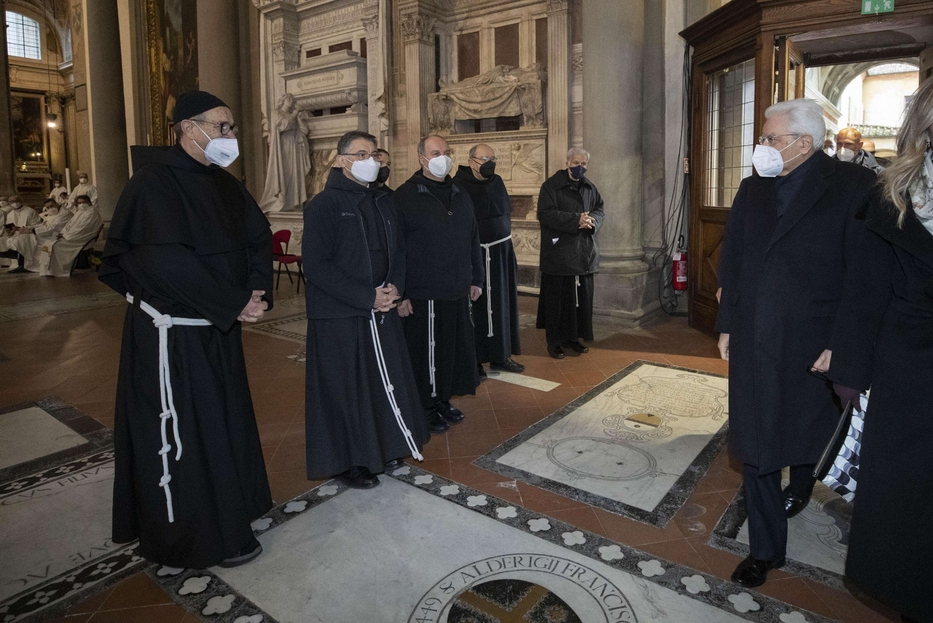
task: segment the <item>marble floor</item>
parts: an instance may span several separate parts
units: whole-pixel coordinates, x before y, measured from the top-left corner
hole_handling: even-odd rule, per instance
[[[410,476],[383,477],[383,487],[372,492],[402,491],[425,508],[448,504],[454,523],[472,531],[476,525],[492,526],[493,518],[468,506],[468,498],[482,496],[514,508],[520,524],[486,528],[490,542],[504,529],[517,544],[580,563],[610,579],[631,601],[626,582],[649,582],[652,590],[664,588],[677,594],[665,604],[694,598],[689,588],[715,587],[718,602],[704,604],[723,614],[757,621],[753,603],[786,607],[773,621],[838,620],[846,623],[896,621],[895,615],[877,604],[801,574],[782,570],[771,574],[768,584],[753,591],[740,591],[727,580],[741,556],[709,544],[713,531],[735,498],[741,482],[739,468],[724,451],[719,452],[691,494],[664,527],[638,521],[475,465],[476,460],[638,361],[723,375],[727,373],[713,339],[690,329],[683,318],[667,318],[641,330],[602,330],[587,355],[556,361],[546,356],[543,332],[524,325],[521,334],[526,375],[560,384],[548,391],[518,386],[490,378],[471,396],[454,400],[468,418],[445,435],[435,436],[425,448],[426,461],[413,467]],[[0,322],[0,351],[8,358],[0,363],[0,410],[56,397],[105,427],[111,427],[124,308],[113,306]],[[300,353],[301,344],[258,332],[246,332],[244,342],[251,387],[273,495],[283,512],[290,500],[312,498],[328,484],[304,478],[304,365],[289,357]],[[222,598],[198,608],[171,590],[169,575],[158,576],[159,568],[148,567],[114,583],[103,583],[54,616],[54,621],[145,623],[223,620],[242,606],[235,595],[262,595],[242,583],[232,593],[210,595]],[[91,274],[67,280],[0,280],[0,300],[5,305],[107,292]],[[380,543],[380,553],[395,569],[423,564],[432,574],[413,577],[408,615],[444,576],[435,555],[452,537],[438,531],[430,549]],[[335,515],[354,498],[338,489],[333,498],[323,497],[318,505],[307,504],[307,517]],[[581,538],[626,555],[616,566],[564,542],[564,531],[573,542]],[[348,602],[367,593],[366,582],[354,581],[342,584]],[[558,586],[532,579],[527,582],[548,590],[572,607],[573,597]],[[413,481],[421,469],[437,478],[437,490],[427,490]],[[467,563],[519,550],[491,546]],[[442,499],[439,486],[457,486],[464,500]],[[238,571],[264,582],[256,565],[268,564],[261,558]],[[520,297],[521,311],[533,315],[536,299]],[[304,519],[300,516],[268,528],[285,534],[289,524]],[[687,616],[655,620],[688,621],[702,609],[692,608]],[[536,528],[548,524],[552,529],[533,532],[528,522],[537,519]],[[240,623],[261,621],[244,611]],[[676,579],[668,570],[685,570]],[[312,563],[328,563],[322,555]]]

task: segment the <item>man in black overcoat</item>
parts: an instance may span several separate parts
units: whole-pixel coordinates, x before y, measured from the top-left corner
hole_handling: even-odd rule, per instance
[[[587,353],[589,349],[578,340],[593,341],[592,315],[593,311],[594,277],[599,267],[599,243],[596,235],[604,219],[604,203],[596,186],[585,176],[590,154],[583,149],[575,147],[568,151],[566,168],[557,172],[544,182],[540,190],[537,211],[541,232],[540,259],[541,282],[536,327],[545,329],[548,354],[554,359],[564,359],[564,348],[579,354]]]
[[[770,569],[783,566],[787,539],[787,519],[806,507],[815,481],[811,473],[833,431],[840,412],[830,385],[814,372],[827,370],[835,317],[846,278],[866,231],[854,218],[876,180],[873,172],[863,167],[834,160],[821,151],[825,127],[820,106],[811,100],[799,99],[774,105],[765,112],[767,120],[753,158],[756,173],[741,182],[725,228],[719,269],[720,305],[716,326],[722,358],[729,360],[730,410],[730,450],[744,465],[744,490],[749,524],[750,556],[737,567],[731,579],[749,588],[763,584]],[[781,470],[790,465],[790,486],[781,491]]]

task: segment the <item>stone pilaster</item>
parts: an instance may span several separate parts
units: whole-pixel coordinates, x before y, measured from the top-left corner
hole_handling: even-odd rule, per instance
[[[367,56],[368,112],[369,116],[368,123],[369,133],[376,137],[381,148],[388,149],[389,124],[387,105],[388,100],[387,85],[388,71],[387,60],[387,40],[388,35],[387,20],[388,16],[385,11],[385,0],[367,0],[364,9],[363,25],[366,32]]]
[[[260,11],[262,24],[260,29],[261,53],[261,66],[262,114],[269,124],[274,124],[276,105],[280,97],[285,94],[285,80],[280,76],[284,72],[300,67],[299,21],[294,0],[281,0],[274,2],[267,0],[252,0]]]
[[[658,309],[656,290],[657,271],[649,270],[642,245],[643,231],[643,132],[643,99],[645,24],[644,4],[640,2],[619,2],[615,0],[586,0],[583,16],[583,39],[588,50],[588,62],[583,62],[583,146],[591,155],[588,177],[597,185],[605,202],[605,219],[599,234],[601,252],[600,273],[597,277],[594,306],[596,315],[609,316],[630,324],[637,323]],[[594,58],[595,50],[599,53],[598,61]]]
[[[427,105],[428,95],[434,92],[435,82],[434,57],[434,28],[435,18],[416,12],[403,14],[400,22],[404,43],[405,80],[408,139],[408,156],[409,168],[418,161],[416,147],[419,140],[429,132]]]
[[[547,97],[548,153],[546,175],[549,176],[564,166],[569,145],[570,83],[570,37],[569,4],[568,0],[548,0],[547,26],[548,30],[548,76]]]
[[[0,53],[0,164],[0,196],[7,196],[15,192],[14,152],[13,147],[12,118],[9,72],[6,32],[5,12],[6,4],[5,0],[0,0]]]

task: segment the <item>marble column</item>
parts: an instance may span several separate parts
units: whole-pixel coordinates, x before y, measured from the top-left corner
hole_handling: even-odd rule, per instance
[[[591,155],[588,177],[597,185],[605,202],[605,219],[599,234],[601,252],[600,273],[597,277],[594,306],[596,315],[608,316],[635,325],[657,309],[656,280],[651,288],[651,277],[657,280],[657,271],[649,271],[642,244],[643,232],[643,98],[645,27],[644,0],[621,3],[616,0],[586,0],[583,13],[583,37],[588,61],[583,64],[583,146]]]
[[[0,43],[0,164],[0,196],[7,196],[15,192],[15,181],[11,102],[5,16],[6,3],[4,0],[0,0]]]
[[[97,187],[99,195],[99,207],[102,217],[109,222],[117,201],[129,177],[129,161],[126,140],[126,124],[117,3],[102,3],[85,0],[84,10],[86,38],[85,42],[88,115],[91,158],[91,180]]]
[[[547,59],[548,63],[547,106],[548,138],[548,154],[546,176],[552,175],[555,171],[564,167],[566,160],[566,153],[569,147],[570,105],[570,35],[569,4],[568,0],[549,0],[547,17],[548,43]]]
[[[387,44],[386,40],[388,33],[385,0],[367,0],[364,9],[363,25],[366,32],[367,61],[368,111],[368,123],[369,133],[376,137],[380,147],[388,150],[388,113],[386,104],[388,100],[386,89],[387,85]]]
[[[400,22],[404,43],[404,49],[407,127],[408,135],[408,157],[409,169],[413,170],[418,167],[417,142],[430,131],[427,110],[428,95],[434,92],[435,84],[434,45],[434,28],[435,18],[414,12],[402,15]]]
[[[262,22],[260,39],[262,59],[262,113],[271,127],[275,123],[276,105],[280,97],[285,94],[285,79],[281,77],[282,73],[300,67],[299,21],[294,0],[278,2],[269,2],[265,0],[252,0],[262,14]],[[271,49],[271,55],[266,51]]]

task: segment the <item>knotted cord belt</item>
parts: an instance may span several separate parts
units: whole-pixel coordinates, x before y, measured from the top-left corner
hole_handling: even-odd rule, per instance
[[[159,335],[159,372],[161,407],[161,434],[162,446],[158,453],[161,457],[163,472],[159,485],[165,491],[169,524],[174,522],[174,516],[171,492],[168,485],[171,480],[167,456],[172,448],[167,439],[167,421],[171,418],[176,449],[175,461],[179,461],[183,453],[178,424],[178,416],[174,403],[169,361],[168,342],[168,330],[174,326],[211,326],[211,322],[205,319],[180,318],[160,313],[145,301],[140,301],[140,308],[151,317]],[[134,304],[134,297],[127,293],[126,298],[130,305]]]
[[[398,425],[412,454],[412,457],[419,461],[425,460],[420,453],[410,431],[406,426],[394,395],[394,387],[391,383],[388,375],[388,371],[379,335],[374,311],[371,311],[370,325],[376,357],[377,363],[384,388]]]
[[[428,332],[429,378],[432,388],[431,396],[436,398],[436,378],[435,355],[435,323],[434,300],[428,300]]]
[[[492,321],[493,315],[491,295],[491,281],[490,277],[491,265],[491,255],[490,248],[506,241],[511,240],[511,233],[510,235],[494,242],[479,245],[483,248],[485,256],[486,280],[486,289],[488,328],[487,337],[493,337],[494,334]]]
[[[580,285],[579,276],[574,276],[575,282],[575,299],[576,307],[579,307],[579,289]]]

